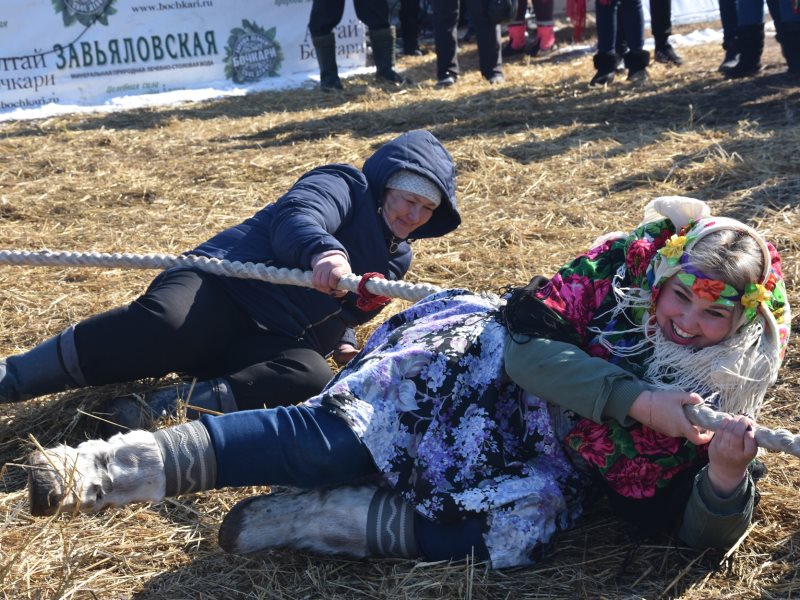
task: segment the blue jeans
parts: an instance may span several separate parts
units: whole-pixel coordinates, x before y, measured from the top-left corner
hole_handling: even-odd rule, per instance
[[[301,488],[323,487],[345,485],[379,473],[367,448],[344,420],[319,407],[296,405],[271,409],[242,411],[214,417],[205,415],[200,419],[208,431],[216,456],[218,474],[215,488],[259,485],[286,485]],[[485,525],[485,516],[477,514],[457,523],[439,524],[415,513],[414,527],[418,549],[427,560],[461,559],[472,552],[478,560],[488,559],[488,553],[482,535]]]
[[[644,45],[644,20],[641,0],[596,0],[597,54],[605,54],[613,52],[615,48],[617,29],[617,11],[621,11],[621,18],[623,25],[624,37],[628,50],[636,52],[641,51]]]

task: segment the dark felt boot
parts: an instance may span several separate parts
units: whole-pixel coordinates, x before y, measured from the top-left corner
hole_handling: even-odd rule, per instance
[[[646,81],[648,80],[647,68],[650,61],[649,51],[643,50],[637,51],[630,51],[624,56],[625,65],[628,71],[627,81],[634,83]]]
[[[223,378],[207,381],[199,381],[182,383],[139,394],[134,394],[113,398],[98,410],[99,415],[105,420],[100,431],[101,435],[106,438],[116,433],[140,429],[151,429],[159,419],[176,417],[182,404],[186,406],[186,419],[197,419],[202,412],[221,413],[230,413],[238,410],[229,385]]]
[[[765,37],[763,24],[743,26],[738,28],[737,37],[737,41],[739,49],[739,60],[733,68],[723,70],[726,78],[731,79],[750,77],[759,73],[762,67],[761,62],[761,57],[763,50]]]
[[[783,54],[787,64],[789,74],[800,75],[800,23],[782,23],[781,30],[780,42]]]
[[[405,78],[394,70],[396,47],[396,36],[394,27],[390,27],[384,29],[370,30],[369,35],[372,46],[374,60],[376,68],[376,74],[379,80],[399,85],[411,83],[409,79]]]
[[[320,71],[320,88],[324,91],[342,90],[343,88],[341,81],[338,75],[338,69],[336,59],[336,47],[335,34],[331,33],[327,35],[314,37],[312,39]]]
[[[0,362],[0,403],[15,402],[86,385],[79,367],[71,327],[60,334],[36,346],[25,353],[12,356]]]
[[[608,53],[599,53],[594,55],[593,61],[596,71],[596,73],[590,82],[590,86],[604,85],[612,83],[615,77],[617,65],[619,62],[619,56],[613,51]]]

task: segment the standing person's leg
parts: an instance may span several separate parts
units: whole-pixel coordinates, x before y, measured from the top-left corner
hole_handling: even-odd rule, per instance
[[[761,60],[764,44],[764,0],[737,0],[736,6],[738,23],[737,32],[737,39],[739,47],[739,61],[735,66],[724,71],[725,77],[733,79],[753,76],[761,71]]]
[[[378,79],[399,85],[411,82],[395,71],[396,51],[396,35],[394,27],[390,26],[388,0],[353,0],[357,17],[367,26],[371,43],[376,70],[376,75]]]
[[[419,18],[420,0],[400,0],[399,18],[400,22],[403,45],[403,53],[408,56],[422,56],[423,53],[419,46],[418,40],[419,34]]]
[[[479,66],[481,73],[490,84],[500,83],[504,80],[502,66],[500,26],[493,24],[488,15],[486,4],[480,0],[468,0],[467,4],[474,28],[475,28],[479,59]]]
[[[597,35],[597,51],[593,58],[593,62],[596,72],[589,85],[603,85],[611,83],[614,79],[619,58],[614,49],[616,44],[617,26],[617,16],[620,0],[596,0],[595,4]]]
[[[777,38],[781,46],[782,52],[787,63],[788,73],[795,75],[800,74],[800,10],[792,0],[767,0],[776,28]]]
[[[433,6],[434,42],[435,42],[437,87],[447,87],[454,84],[458,77],[460,72],[458,61],[457,28],[459,13],[459,0],[433,0]]]
[[[649,0],[651,23],[651,30],[654,38],[655,46],[655,61],[679,66],[684,62],[674,49],[669,40],[672,32],[671,13],[671,0]]]
[[[339,78],[336,57],[336,41],[334,29],[341,19],[344,11],[344,0],[313,0],[308,26],[320,71],[320,88],[324,91],[338,90],[343,88]]]
[[[719,10],[723,33],[723,49],[725,53],[722,63],[720,65],[719,70],[724,72],[727,69],[731,69],[737,64],[739,55],[737,31],[738,26],[737,19],[737,0],[719,0]]]
[[[502,54],[503,58],[508,58],[514,56],[524,54],[526,43],[527,26],[525,17],[527,12],[528,0],[517,0],[517,12],[513,20],[507,25],[508,41],[502,48]]]
[[[622,0],[621,7],[624,25],[626,42],[629,49],[625,57],[625,65],[628,70],[628,81],[637,83],[648,79],[647,68],[649,64],[649,52],[643,49],[644,43],[644,15],[641,0]]]
[[[537,28],[537,36],[528,53],[532,56],[543,56],[552,52],[555,48],[554,16],[553,0],[533,0],[533,5]]]

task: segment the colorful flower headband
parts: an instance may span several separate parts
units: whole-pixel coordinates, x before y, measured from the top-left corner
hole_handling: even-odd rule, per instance
[[[675,274],[681,282],[691,289],[693,293],[699,297],[721,305],[733,308],[738,301],[743,306],[746,322],[752,322],[756,315],[759,306],[769,302],[776,287],[777,279],[772,271],[764,283],[749,282],[741,292],[726,282],[713,279],[691,265],[685,249],[697,239],[697,235],[687,235],[686,232],[694,229],[696,222],[691,222],[679,232],[672,235],[658,252],[667,262],[672,267],[680,265],[681,271]]]

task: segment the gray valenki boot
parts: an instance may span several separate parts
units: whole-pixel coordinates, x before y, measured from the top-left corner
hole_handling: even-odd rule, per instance
[[[396,493],[370,486],[344,486],[335,488],[304,491],[284,490],[267,495],[256,496],[240,502],[225,517],[219,531],[219,545],[228,552],[243,554],[279,547],[308,550],[325,555],[342,554],[358,558],[371,557],[391,557],[414,558],[419,556],[414,534],[414,509]]]
[[[369,29],[369,35],[373,53],[373,57],[376,68],[376,74],[378,79],[398,85],[408,84],[412,83],[409,79],[396,72],[394,68],[396,55],[396,35],[394,27],[391,26],[383,29]]]
[[[320,89],[324,91],[329,91],[342,90],[343,86],[338,74],[338,68],[336,58],[336,44],[335,35],[332,31],[330,34],[312,37],[312,42],[314,46],[317,60],[320,71]]]
[[[69,327],[61,333],[39,344],[25,353],[12,356],[0,362],[0,404],[8,402],[16,402],[77,387],[84,387],[86,383],[79,365],[74,339],[74,327]]]
[[[109,506],[121,506],[134,502],[157,502],[166,497],[212,489],[216,482],[216,460],[208,432],[200,422],[191,422],[155,432],[137,431],[117,435],[108,440],[88,440],[74,448],[64,445],[32,453],[28,460],[28,488],[31,514],[35,516],[48,516],[60,512],[97,512]]]

